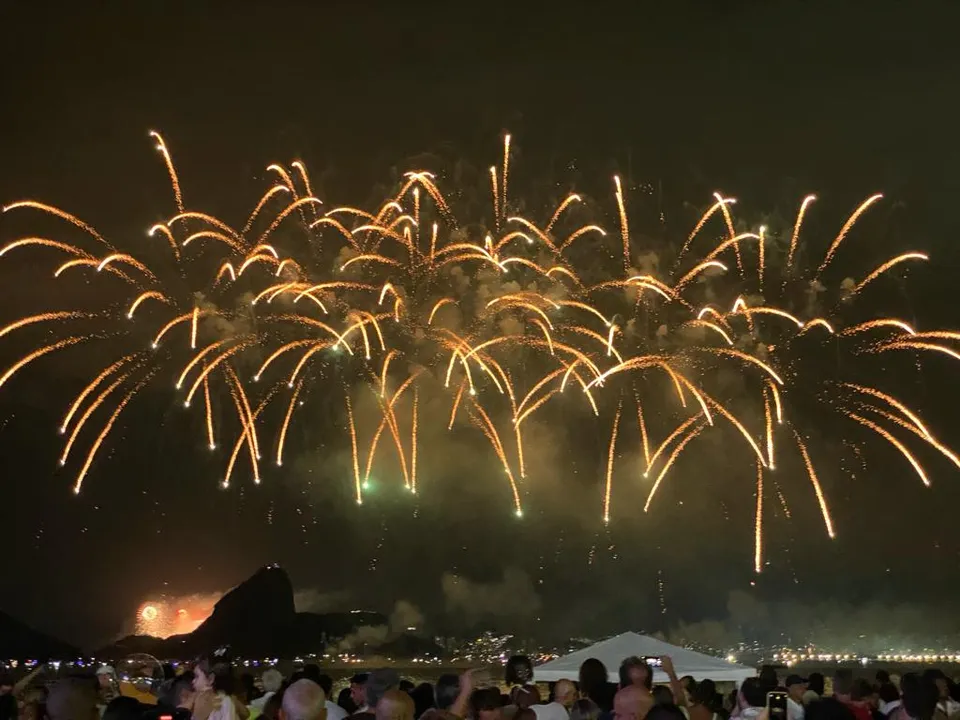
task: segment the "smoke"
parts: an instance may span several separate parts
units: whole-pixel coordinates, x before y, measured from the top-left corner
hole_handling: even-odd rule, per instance
[[[387,625],[360,626],[355,631],[338,642],[338,650],[342,652],[375,649],[401,634],[410,631],[410,628],[418,629],[422,626],[424,618],[422,613],[417,606],[406,600],[397,600],[389,616]]]
[[[417,628],[422,626],[424,618],[419,608],[409,601],[404,600],[400,600],[396,602],[393,610],[389,617],[389,627],[392,632],[397,633],[406,631],[410,628]]]
[[[529,576],[519,568],[509,567],[504,570],[503,580],[488,583],[478,582],[453,573],[446,573],[442,576],[441,584],[447,611],[454,614],[462,615],[469,624],[494,619],[520,619],[534,615],[541,608],[541,601]]]
[[[726,652],[742,643],[755,641],[797,647],[810,645],[827,650],[877,654],[896,649],[915,649],[946,646],[956,636],[960,626],[945,609],[937,609],[916,604],[891,604],[872,602],[859,606],[831,599],[808,604],[795,601],[765,603],[742,591],[731,591],[727,601],[727,616],[723,619],[679,624],[668,632],[670,642],[697,646],[719,652]]]
[[[343,591],[335,592],[321,592],[315,589],[303,589],[294,591],[294,603],[296,612],[326,613],[335,611],[344,606],[348,599],[348,593]]]

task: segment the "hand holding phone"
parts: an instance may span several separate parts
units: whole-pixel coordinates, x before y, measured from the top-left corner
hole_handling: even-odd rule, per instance
[[[782,691],[772,691],[767,693],[767,708],[770,720],[787,720],[787,700],[788,696],[786,692]]]

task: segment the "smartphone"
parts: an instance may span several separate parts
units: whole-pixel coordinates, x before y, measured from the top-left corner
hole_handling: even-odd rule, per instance
[[[786,692],[782,691],[772,691],[767,694],[767,706],[769,713],[770,720],[787,720],[787,700],[788,696]]]
[[[654,668],[658,668],[662,666],[662,661],[661,657],[657,656],[649,656],[644,658],[645,663],[649,666]]]

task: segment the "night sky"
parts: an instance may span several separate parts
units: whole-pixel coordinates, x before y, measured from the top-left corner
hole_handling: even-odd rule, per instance
[[[511,193],[531,197],[531,217],[575,188],[604,202],[610,229],[616,226],[610,175],[625,177],[639,233],[664,209],[671,231],[684,238],[715,189],[739,198],[738,214],[751,222],[792,215],[807,192],[820,196],[809,231],[823,247],[862,198],[883,191],[883,206],[857,236],[848,260],[862,271],[905,249],[924,249],[933,260],[870,296],[927,329],[956,326],[958,149],[956,138],[960,58],[952,48],[960,10],[953,2],[728,2],[635,4],[556,4],[535,13],[518,4],[395,3],[364,10],[349,3],[97,3],[87,11],[61,4],[6,3],[0,13],[0,202],[32,197],[69,209],[135,255],[147,242],[145,229],[175,212],[165,170],[146,133],[159,129],[172,151],[187,204],[240,225],[272,179],[263,168],[300,157],[329,202],[370,207],[401,171],[459,159],[480,170],[499,162],[504,131],[513,136]],[[753,575],[753,464],[733,465],[716,442],[686,462],[650,514],[642,514],[643,494],[628,495],[605,531],[599,512],[609,419],[543,434],[537,457],[547,458],[522,522],[513,517],[493,455],[464,434],[428,436],[422,450],[422,491],[415,502],[388,476],[361,510],[352,501],[342,425],[329,411],[293,431],[290,460],[254,487],[245,468],[226,493],[217,488],[225,459],[205,450],[199,416],[185,413],[176,397],[157,390],[120,419],[78,497],[70,491],[74,475],[56,467],[62,410],[96,368],[96,357],[80,353],[38,362],[0,393],[0,436],[7,550],[0,586],[1,609],[68,640],[91,647],[125,630],[142,599],[224,591],[269,562],[280,562],[321,607],[389,610],[402,598],[421,608],[431,629],[454,632],[482,625],[547,639],[630,629],[654,630],[726,614],[728,594],[740,589],[762,602],[933,605],[960,590],[960,536],[956,521],[960,473],[936,454],[923,454],[934,485],[926,491],[896,451],[870,440],[867,471],[850,480],[840,471],[839,442],[813,443],[839,538],[828,540],[801,467],[786,466],[780,479],[793,511],[790,521],[772,511],[767,528],[767,569]],[[35,294],[57,260],[40,250],[0,259],[0,323],[37,311]],[[951,363],[938,357],[905,390],[944,442],[960,441]],[[75,229],[34,212],[0,216],[0,242],[28,235],[76,237]],[[472,608],[444,591],[444,573],[468,578],[484,601]],[[5,338],[0,346],[4,368],[28,347]]]

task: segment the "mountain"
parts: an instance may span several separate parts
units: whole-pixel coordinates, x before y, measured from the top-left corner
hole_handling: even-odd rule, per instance
[[[80,650],[66,643],[39,632],[4,613],[0,611],[0,657],[5,658],[32,659],[59,658],[76,658],[81,656]]]
[[[220,647],[230,646],[232,655],[250,658],[285,657],[322,651],[327,643],[351,634],[358,626],[387,624],[387,619],[382,614],[362,612],[320,614],[295,612],[293,585],[286,572],[277,565],[269,565],[260,569],[252,576],[222,597],[215,606],[209,618],[191,633],[163,639],[146,636],[128,636],[97,652],[98,657],[120,658],[133,653],[148,653],[158,657],[186,659],[209,653]]]

